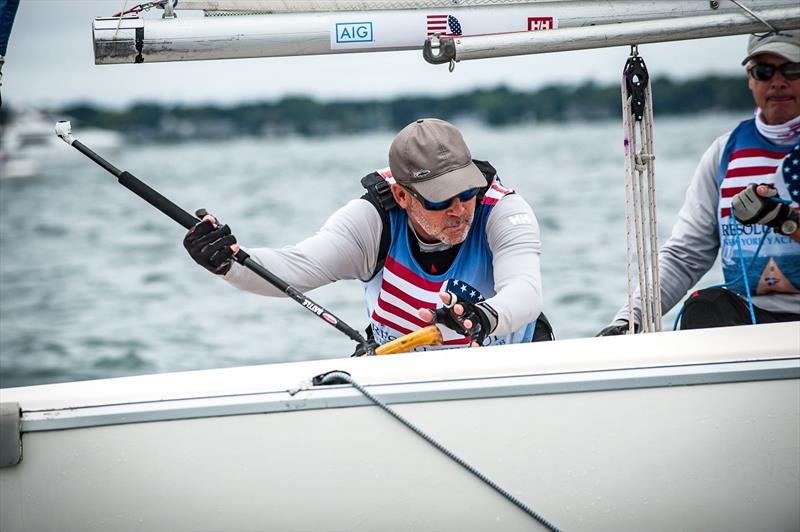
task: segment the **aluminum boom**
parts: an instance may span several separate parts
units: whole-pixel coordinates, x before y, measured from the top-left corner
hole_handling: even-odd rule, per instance
[[[695,0],[612,0],[600,3],[572,0],[557,0],[474,7],[445,7],[422,9],[286,13],[276,14],[145,19],[135,16],[96,19],[93,24],[95,64],[110,64],[309,55],[420,49],[427,38],[439,33],[443,41],[455,39],[460,50],[469,45],[489,58],[497,48],[503,56],[529,52],[492,44],[512,38],[544,39],[550,51],[578,49],[572,41],[578,39],[584,47],[615,46],[629,43],[632,38],[624,35],[611,42],[608,37],[620,33],[619,27],[630,34],[635,29],[646,36],[656,33],[656,39],[635,41],[641,42],[727,35],[764,29],[732,2],[723,2],[714,10],[710,2]],[[775,24],[786,28],[788,15],[799,10],[795,0],[749,0],[748,7],[758,13],[779,13]],[[676,26],[683,30],[690,22],[696,28],[691,37],[676,36]],[[237,6],[245,2],[206,2],[216,7]],[[464,50],[454,60],[462,60],[471,52]],[[732,16],[735,24],[718,22]],[[305,2],[308,9],[322,2]],[[473,0],[477,2],[490,2],[494,0]],[[334,2],[338,4],[351,4],[355,2]],[[448,3],[432,0],[433,4]],[[796,15],[790,25],[796,25]]]
[[[499,35],[487,35],[460,37],[431,37],[426,40],[423,55],[428,62],[437,64],[479,59],[586,49],[725,36],[769,31],[765,24],[744,12],[738,12],[669,19],[609,24],[577,28],[565,28],[558,31],[538,32],[516,32]],[[758,15],[779,30],[800,29],[800,5],[794,3],[790,6],[760,11]]]

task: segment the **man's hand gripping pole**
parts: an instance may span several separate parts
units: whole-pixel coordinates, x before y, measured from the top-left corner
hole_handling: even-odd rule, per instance
[[[77,140],[71,133],[71,125],[69,121],[59,121],[55,126],[55,132],[64,141],[82,153],[116,177],[121,184],[130,190],[188,230],[195,226],[200,220],[175,204],[127,171],[121,171]],[[238,263],[249,269],[299,303],[305,308],[362,346],[367,355],[375,354],[374,345],[367,341],[361,334],[293,287],[251,259],[246,252],[239,250],[233,257]]]

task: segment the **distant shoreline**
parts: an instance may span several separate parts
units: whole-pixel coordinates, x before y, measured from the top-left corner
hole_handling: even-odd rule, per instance
[[[509,126],[526,124],[614,119],[620,116],[621,98],[619,85],[603,85],[590,82],[579,85],[551,85],[532,91],[523,91],[502,86],[439,97],[427,96],[410,96],[384,100],[342,101],[322,102],[306,96],[287,97],[274,102],[247,103],[228,105],[172,105],[157,103],[137,103],[119,111],[90,103],[77,104],[44,111],[50,114],[71,119],[76,127],[106,129],[121,132],[134,141],[179,141],[199,139],[225,139],[234,136],[322,136],[380,131],[396,131],[420,116],[433,116],[449,120],[468,120],[489,126]],[[656,78],[652,83],[655,113],[659,116],[685,115],[712,112],[751,112],[754,106],[744,76],[708,76],[675,82],[668,78]],[[7,123],[15,109],[6,105],[0,110],[0,123]]]

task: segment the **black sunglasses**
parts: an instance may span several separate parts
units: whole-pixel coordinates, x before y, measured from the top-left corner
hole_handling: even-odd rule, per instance
[[[779,66],[763,63],[758,63],[751,67],[749,71],[753,79],[760,81],[770,81],[774,76],[776,71],[780,71],[786,80],[793,81],[800,79],[800,63],[795,62],[793,63],[785,63]]]
[[[452,203],[453,199],[457,198],[462,202],[466,202],[478,195],[479,189],[477,188],[470,189],[448,199],[440,202],[432,202],[424,198],[417,192],[411,188],[406,186],[402,186],[414,197],[421,203],[426,210],[435,211],[441,211],[447,209]]]

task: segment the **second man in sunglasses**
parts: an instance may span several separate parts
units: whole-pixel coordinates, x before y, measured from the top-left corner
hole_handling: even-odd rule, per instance
[[[689,185],[684,203],[670,237],[660,250],[659,261],[662,310],[665,314],[710,270],[719,254],[726,284],[694,291],[683,306],[680,323],[680,329],[702,328],[800,320],[800,177],[800,30],[751,35],[742,65],[756,108],[754,116],[717,139],[705,152]],[[640,311],[636,302],[634,308],[622,307],[612,324],[600,331],[600,335],[626,334],[630,318],[638,325]],[[740,257],[748,263],[743,275]],[[751,295],[752,314],[747,295]]]
[[[369,174],[361,181],[367,192],[359,200],[353,200],[333,214],[319,232],[296,245],[281,249],[246,249],[251,257],[303,292],[343,279],[357,279],[363,281],[369,321],[368,334],[380,345],[435,322],[442,324],[443,347],[461,347],[552,340],[551,327],[542,313],[539,226],[531,208],[525,200],[501,184],[494,168],[487,162],[474,160],[460,132],[446,121],[428,118],[409,123],[395,138],[389,150],[389,167]],[[183,243],[194,260],[239,288],[268,296],[284,295],[230,259],[237,245],[227,226],[218,227],[211,217],[188,232]]]

